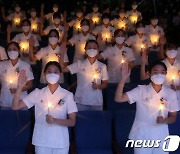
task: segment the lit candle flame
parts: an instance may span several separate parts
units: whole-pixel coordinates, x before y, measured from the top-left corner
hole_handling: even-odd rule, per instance
[[[123,58],[121,61],[122,64],[126,62],[125,61]]]
[[[38,25],[35,23],[34,24],[33,23],[31,27],[33,28],[30,28],[34,31],[37,30]]]
[[[29,42],[22,42],[20,43],[21,51],[26,52],[29,48]]]
[[[52,106],[51,102],[48,102],[48,113],[50,116],[50,110],[52,107]]]
[[[130,19],[132,23],[136,24],[137,20],[138,17],[136,16],[131,16],[131,19]]]
[[[93,17],[92,20],[95,25],[98,21],[99,23],[99,17]]]
[[[14,23],[15,25],[19,25],[20,23],[20,18],[14,18]]]
[[[155,34],[151,34],[153,35],[150,35],[150,39],[152,44],[155,45],[157,45],[159,39],[159,35]]]

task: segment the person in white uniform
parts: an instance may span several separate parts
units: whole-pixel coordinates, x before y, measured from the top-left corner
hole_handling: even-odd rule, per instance
[[[93,27],[94,27],[100,24],[101,22],[101,18],[102,14],[99,12],[97,11],[99,11],[99,7],[98,4],[93,4],[92,8],[93,12],[87,14],[85,18],[92,21],[93,25]]]
[[[54,29],[51,29],[48,36],[49,40],[49,45],[47,47],[41,48],[35,55],[33,52],[32,45],[33,47],[35,42],[32,38],[30,41],[30,59],[32,62],[36,62],[37,61],[42,60],[42,69],[40,82],[43,83],[47,83],[43,72],[44,72],[45,65],[50,61],[54,61],[59,62],[59,59],[63,57],[60,56],[63,54],[65,56],[63,56],[64,65],[66,65],[67,67],[68,62],[69,62],[66,50],[67,50],[65,46],[64,48],[62,44],[61,46],[58,45],[59,35],[58,31]],[[64,81],[63,74],[59,82],[63,83]],[[65,55],[64,53],[65,51]]]
[[[129,38],[124,42],[129,46],[132,47],[134,55],[135,55],[136,61],[135,60],[135,65],[141,65],[141,58],[142,52],[146,49],[147,52],[149,53],[151,46],[152,46],[150,40],[148,36],[146,36],[145,28],[143,23],[141,22],[137,22],[136,27],[136,34],[132,36],[127,37]]]
[[[174,123],[176,120],[177,111],[179,111],[178,100],[175,91],[163,85],[166,79],[167,68],[165,64],[159,61],[152,65],[150,69],[150,73],[151,83],[148,85],[140,85],[134,89],[125,93],[123,91],[124,85],[126,81],[130,74],[130,70],[127,64],[124,64],[122,68],[122,73],[121,80],[118,85],[115,96],[115,102],[128,102],[132,104],[136,102],[136,114],[134,122],[129,135],[129,139],[135,140],[161,140],[160,148],[134,148],[134,154],[168,154],[162,150],[162,144],[165,138],[169,135],[168,124]]]
[[[53,17],[54,13],[59,12],[59,8],[58,4],[54,3],[52,9],[53,7],[52,12],[48,13],[49,14],[44,14],[44,3],[42,3],[41,6],[41,12],[40,13],[42,18],[46,20],[48,20],[50,26],[51,25],[53,24]],[[61,13],[60,17],[61,15],[61,21],[65,20],[64,19],[63,15]]]
[[[66,67],[63,66],[63,63],[61,63],[62,69],[63,67],[63,72],[69,72],[72,74],[77,74],[77,87],[75,95],[75,99],[79,111],[90,110],[103,110],[103,101],[102,90],[106,88],[109,77],[108,79],[108,74],[106,65],[102,63],[97,60],[98,50],[98,43],[94,40],[88,40],[85,46],[85,49],[87,57],[85,60],[80,60]]]
[[[73,27],[73,35],[78,34],[82,31],[81,30],[80,23],[83,18],[84,18],[84,14],[82,9],[77,9],[75,12],[76,17],[74,18],[76,19],[74,19],[69,22],[68,23],[69,27]]]
[[[73,94],[59,86],[58,81],[61,76],[61,69],[59,63],[55,62],[49,62],[46,66],[44,71],[48,84],[45,88],[41,89],[36,89],[24,98],[22,100],[20,97],[23,88],[27,81],[26,72],[22,71],[20,74],[18,82],[18,87],[13,99],[12,108],[13,110],[17,110],[25,107],[30,108],[34,106],[35,108],[35,123],[32,141],[32,144],[35,145],[35,154],[68,154],[69,148],[69,138],[68,127],[74,126],[76,122],[76,115],[77,109],[76,104],[73,98]]]
[[[133,68],[135,59],[134,55],[131,48],[124,46],[125,36],[124,32],[122,29],[118,29],[114,32],[114,36],[116,44],[112,47],[108,47],[99,55],[98,59],[102,59],[106,60],[107,58],[108,62],[108,69],[109,79],[109,83],[117,83],[120,81],[121,73],[121,67],[123,63],[128,63],[130,68]],[[128,83],[130,80],[129,78]]]
[[[40,28],[41,36],[46,35],[48,35],[50,30],[55,29],[59,32],[59,43],[60,43],[66,39],[67,32],[66,28],[65,28],[62,26],[60,25],[62,24],[61,19],[60,13],[56,12],[53,14],[53,24],[50,25],[43,30],[43,26],[42,28],[43,23],[42,22]]]
[[[68,40],[67,45],[75,45],[75,54],[73,60],[73,62],[77,62],[78,60],[82,60],[84,59],[85,51],[85,45],[87,40],[96,40],[95,36],[91,35],[89,29],[90,31],[89,27],[90,29],[90,23],[87,19],[83,19],[81,22],[81,28],[82,30],[80,34],[77,34],[73,35],[73,37]]]
[[[22,11],[20,6],[17,2],[17,4],[15,4],[15,8],[14,12],[10,14],[6,17],[5,14],[5,8],[3,7],[1,7],[1,11],[3,20],[6,22],[11,21],[12,23],[12,30],[15,31],[21,31],[21,21],[26,18],[26,16],[25,12]]]
[[[9,60],[0,62],[0,72],[1,84],[0,103],[1,109],[7,110],[5,109],[11,109],[11,107],[13,96],[15,93],[17,89],[17,84],[19,73],[21,70],[25,70],[27,75],[27,82],[25,86],[24,84],[22,91],[23,91],[21,94],[21,99],[25,97],[27,94],[27,90],[31,89],[32,87],[32,82],[34,78],[31,68],[29,64],[23,61],[18,57],[20,53],[20,48],[18,43],[14,42],[10,42],[8,45],[7,49],[8,57],[11,59]]]
[[[99,44],[99,50],[102,51],[108,46],[111,46],[112,42],[113,36],[115,29],[114,27],[110,26],[110,15],[106,13],[102,15],[101,19],[103,23],[102,25],[96,27],[92,32],[94,35],[98,36],[97,40]]]
[[[8,58],[4,47],[0,46],[0,61],[7,60]]]
[[[141,11],[140,13],[137,9],[138,6],[136,2],[133,2],[132,5],[132,10],[126,12],[126,18],[128,18],[129,22],[128,29],[129,27],[129,31],[134,32],[135,30],[135,25],[137,22],[142,20],[142,16]]]
[[[128,30],[129,21],[128,20],[125,15],[126,15],[125,10],[121,10],[123,9],[119,10],[119,18],[114,18],[116,19],[111,20],[111,25],[114,26],[115,29],[121,29],[127,32]]]
[[[37,39],[37,36],[31,33],[31,23],[28,19],[24,19],[22,22],[22,27],[23,33],[18,34],[11,40],[16,42],[19,43],[20,47],[20,51],[21,59],[26,62],[33,65],[36,63],[32,63],[29,59],[29,51],[30,50],[29,41],[32,36],[35,41],[34,45],[33,46],[33,52],[36,53],[38,51],[39,47],[39,43]],[[10,40],[10,37],[12,30],[9,26],[7,29],[7,41],[9,44]]]
[[[38,35],[40,32],[40,19],[37,15],[37,12],[35,8],[33,6],[30,11],[30,15],[31,17],[29,19],[31,23],[31,31],[32,33],[37,35],[38,39],[39,40],[40,40],[40,36]]]

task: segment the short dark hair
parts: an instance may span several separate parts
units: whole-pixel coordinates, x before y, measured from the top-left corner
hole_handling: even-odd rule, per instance
[[[121,29],[116,29],[114,33],[114,37],[115,37],[120,33],[118,32],[122,32],[124,36],[125,34],[125,32]]]
[[[149,70],[150,74],[152,70],[155,66],[160,65],[163,67],[164,67],[164,68],[167,73],[167,67],[163,62],[159,61],[156,61],[152,63],[149,68]]]
[[[52,65],[57,67],[61,73],[61,67],[59,63],[55,61],[51,61],[47,63],[44,70],[44,73],[47,71],[48,67]]]
[[[104,13],[101,18],[102,20],[106,18],[110,19],[110,15],[108,13]]]
[[[59,40],[59,32],[55,29],[51,29],[49,32],[48,37],[49,39],[50,34],[53,32],[55,32],[58,37]]]
[[[7,48],[8,49],[11,44],[12,46],[12,44],[16,46],[18,49],[19,51],[20,49],[19,43],[18,43],[14,41],[10,41],[12,42],[8,43]]]
[[[99,49],[99,45],[97,41],[95,40],[88,40],[85,45],[85,49],[89,43],[95,43],[98,47]]]
[[[61,16],[59,12],[55,12],[53,15],[53,19],[57,18],[61,18]]]
[[[21,25],[23,25],[23,23],[27,22],[30,27],[31,25],[31,24],[30,20],[26,19],[25,19],[21,21]]]
[[[89,20],[85,19],[86,18],[83,18],[80,23],[81,26],[84,22],[87,22],[88,26],[90,26],[90,24]]]

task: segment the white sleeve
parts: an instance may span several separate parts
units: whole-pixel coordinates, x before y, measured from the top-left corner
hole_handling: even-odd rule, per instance
[[[24,98],[22,100],[26,105],[28,108],[34,107],[33,106],[37,103],[38,103],[39,98],[39,94],[40,90],[38,89],[36,89],[33,91]]]
[[[27,79],[27,81],[33,80],[34,78],[32,71],[32,69],[30,65],[28,63],[26,68],[25,68]]]
[[[73,47],[74,45],[77,41],[77,35],[74,35],[73,37],[69,39],[69,43],[70,42]]]
[[[74,100],[74,97],[72,93],[68,94],[65,98],[65,103],[67,103],[67,110],[68,114],[76,112],[78,112],[77,108],[76,103]]]
[[[105,64],[102,68],[102,81],[109,80],[108,71],[107,70],[107,66]]]
[[[140,90],[139,86],[135,88],[130,91],[126,92],[127,95],[129,99],[129,103],[132,104],[136,102],[137,102],[138,98],[138,97],[142,97],[140,95]]]
[[[168,100],[167,101],[168,105],[169,103],[168,107],[168,111],[171,112],[176,112],[180,110],[180,108],[177,97],[176,92],[172,90],[172,91]]]
[[[19,43],[20,43],[19,37],[18,33],[12,40],[13,41]]]
[[[69,62],[68,55],[67,57],[67,52],[65,52],[64,57],[64,62],[67,63]]]
[[[105,60],[109,57],[110,57],[112,52],[109,50],[109,47],[107,48],[100,54],[103,58]]]
[[[39,60],[41,60],[43,58],[45,50],[42,48],[35,54],[35,57]]]
[[[5,49],[2,47],[0,47],[0,60],[7,60],[8,59]]]
[[[131,46],[133,40],[131,35],[125,42],[128,46]]]
[[[134,61],[135,59],[135,57],[131,48],[129,48],[128,57],[128,61],[131,62],[129,61]]]
[[[69,69],[69,70],[71,74],[74,74],[79,72],[79,62],[80,61],[76,62],[66,67]]]
[[[49,26],[43,31],[45,35],[48,35],[50,30],[50,26]]]

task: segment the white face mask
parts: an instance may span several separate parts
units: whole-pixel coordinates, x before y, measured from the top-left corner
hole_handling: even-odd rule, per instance
[[[160,74],[156,75],[151,76],[151,81],[154,83],[158,85],[162,85],[165,81],[166,79],[166,75]]]
[[[56,45],[58,42],[58,38],[56,37],[49,37],[49,43],[52,45]]]
[[[58,12],[58,7],[53,7],[53,10],[54,12]]]
[[[9,51],[8,54],[9,58],[13,60],[17,58],[19,55],[20,54],[16,51]]]
[[[93,7],[93,12],[98,12],[99,7],[98,9],[98,7]]]
[[[123,44],[125,40],[125,38],[123,37],[117,37],[115,40],[117,44]]]
[[[30,26],[23,26],[22,28],[23,32],[28,32],[30,30]]]
[[[132,5],[132,9],[134,9],[134,11],[137,7],[137,5]]]
[[[110,23],[109,22],[109,20],[110,19],[107,18],[103,19],[103,23],[106,24]]]
[[[144,34],[145,30],[144,27],[139,27],[141,28],[137,28],[137,32],[140,34]]]
[[[60,19],[54,19],[54,23],[56,24],[60,24]]]
[[[18,12],[22,9],[19,7],[15,7],[15,11]]]
[[[36,14],[36,12],[31,12],[31,17],[36,17],[37,12]]]
[[[125,17],[125,13],[121,13],[118,15],[122,18],[124,18]]]
[[[81,18],[83,14],[80,12],[75,14],[78,16],[76,17]]]
[[[89,30],[89,26],[87,25],[85,25],[81,27],[82,29],[82,31],[87,32]]]
[[[47,74],[46,77],[47,82],[51,84],[55,84],[59,81],[60,77],[60,76],[54,73],[49,73],[51,74]]]
[[[153,25],[157,25],[158,23],[158,19],[154,19],[152,20],[151,21],[152,26]]]
[[[98,53],[99,52],[95,49],[88,49],[86,52],[87,55],[92,58],[96,56]]]
[[[177,50],[168,50],[166,53],[166,55],[170,58],[175,58],[177,55]]]

